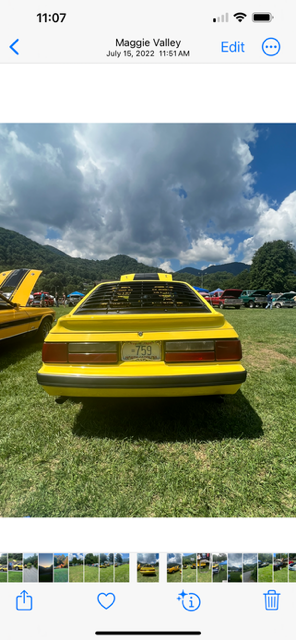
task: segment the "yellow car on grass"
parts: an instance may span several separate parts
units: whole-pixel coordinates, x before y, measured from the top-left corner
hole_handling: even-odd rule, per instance
[[[246,378],[246,372],[240,361],[242,357],[241,344],[237,334],[229,322],[187,283],[174,281],[170,274],[126,274],[118,281],[99,284],[67,315],[60,318],[45,340],[42,353],[43,365],[37,375],[38,382],[50,396],[59,396],[61,402],[68,397],[147,397],[217,395],[236,393]]]
[[[38,278],[42,271],[38,270],[33,270],[25,268],[5,271],[0,274],[0,341],[24,334],[30,334],[35,333],[38,340],[43,341],[50,330],[55,316],[55,312],[48,308],[39,308],[27,306],[30,294]]]

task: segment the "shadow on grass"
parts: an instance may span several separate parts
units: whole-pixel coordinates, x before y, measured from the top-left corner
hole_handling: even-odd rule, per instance
[[[83,405],[74,422],[73,433],[78,437],[97,438],[147,440],[154,442],[184,442],[193,441],[204,442],[220,440],[227,438],[246,439],[256,439],[263,436],[262,421],[240,391],[234,396],[226,396],[222,403],[215,397],[163,398],[119,398],[83,399]]]
[[[2,342],[1,343],[0,370],[2,371],[9,367],[18,363],[24,359],[38,351],[40,352],[40,366],[41,364],[41,355],[43,342],[37,342],[35,331],[33,334],[10,338]]]

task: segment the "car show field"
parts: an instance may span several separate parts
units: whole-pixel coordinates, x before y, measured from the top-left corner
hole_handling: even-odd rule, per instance
[[[1,490],[0,513],[1,517],[50,517],[54,516],[149,517],[157,516],[222,517],[240,516],[289,517],[296,515],[295,485],[296,367],[295,309],[246,309],[242,308],[238,315],[236,310],[222,310],[225,317],[238,333],[242,343],[243,357],[242,363],[248,373],[247,380],[237,393],[220,401],[220,397],[154,398],[85,398],[83,402],[71,400],[60,406],[37,384],[36,375],[41,365],[41,346],[26,336],[3,342],[0,357],[1,404],[0,409],[1,434],[0,447]],[[68,308],[60,307],[56,310],[57,318],[67,313]]]

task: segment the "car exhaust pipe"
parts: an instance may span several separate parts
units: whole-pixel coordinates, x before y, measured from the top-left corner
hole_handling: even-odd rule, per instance
[[[55,397],[55,402],[60,405],[64,404],[68,399],[68,397],[61,396],[56,398]]]

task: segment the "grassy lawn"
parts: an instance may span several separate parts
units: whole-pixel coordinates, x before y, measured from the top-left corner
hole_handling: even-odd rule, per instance
[[[195,582],[196,582],[196,569],[191,569],[190,564],[187,569],[183,570],[182,571],[182,581],[186,583]]]
[[[69,582],[83,582],[83,565],[77,565],[75,566],[69,567]]]
[[[258,568],[258,582],[272,582],[273,580],[273,569],[272,564],[271,564],[266,567],[260,568]]]
[[[296,571],[290,571],[289,569],[289,582],[293,582],[296,583]]]
[[[180,571],[176,572],[171,574],[167,573],[167,583],[180,583],[181,581],[181,575]],[[185,572],[186,574],[186,571]]]
[[[123,565],[116,567],[115,568],[115,582],[129,582],[129,564],[123,564]]]
[[[155,516],[196,517],[229,517],[233,516],[292,517],[296,515],[296,394],[296,336],[295,331],[296,313],[294,309],[266,310],[241,309],[239,314],[227,309],[224,316],[234,325],[242,341],[245,365],[248,371],[247,381],[235,396],[228,396],[222,404],[214,398],[134,399],[113,399],[89,400],[83,403],[68,401],[60,407],[36,383],[36,374],[41,364],[41,347],[27,337],[1,346],[0,365],[1,402],[0,413],[0,517],[48,517],[52,516],[77,517],[151,517]],[[65,309],[58,308],[57,315],[65,314]]]
[[[99,582],[99,567],[85,566],[84,571],[84,581],[87,582]]]
[[[23,579],[23,576],[22,571],[8,571],[8,582],[11,583],[22,583]]]
[[[99,577],[100,582],[114,582],[114,567],[115,566],[111,565],[108,567],[104,568],[100,568],[100,579]]]
[[[237,572],[233,571],[228,575],[230,575],[230,579],[229,582],[231,583],[238,582],[236,583],[241,583],[242,581],[242,572]]]
[[[202,583],[210,583],[212,580],[212,571],[211,569],[205,570],[201,570],[198,568],[197,578],[197,582]]]
[[[68,570],[67,568],[64,568],[60,569],[54,569],[54,582],[56,582],[63,583],[68,582]]]
[[[274,582],[277,583],[284,583],[288,582],[288,567],[285,567],[280,570],[274,571]]]
[[[213,582],[218,582],[227,581],[227,568],[228,567],[224,566],[221,568],[220,569],[218,574],[213,574]]]
[[[5,582],[7,582],[7,572],[0,572],[0,583]]]
[[[152,583],[159,582],[159,568],[157,567],[155,568],[156,572],[156,575],[154,575],[146,576],[141,573],[141,571],[137,571],[137,582],[146,583]]]

